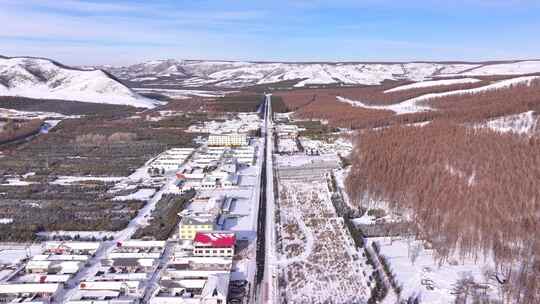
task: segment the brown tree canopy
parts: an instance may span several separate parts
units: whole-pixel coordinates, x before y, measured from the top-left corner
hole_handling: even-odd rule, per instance
[[[523,137],[512,134],[502,134],[484,129],[472,129],[449,122],[439,121],[424,127],[391,127],[376,131],[365,132],[357,138],[357,144],[352,155],[352,169],[346,181],[347,189],[351,197],[359,204],[365,196],[385,200],[395,207],[410,210],[419,228],[420,237],[431,241],[443,259],[453,252],[474,257],[494,254],[497,264],[511,264],[517,261],[521,263],[532,261],[532,265],[540,265],[540,258],[534,249],[538,249],[540,238],[537,232],[540,226],[540,139]],[[540,274],[538,269],[532,273]]]

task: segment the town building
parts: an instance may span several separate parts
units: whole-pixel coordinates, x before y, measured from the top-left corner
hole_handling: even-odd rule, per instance
[[[61,284],[55,283],[0,283],[0,303],[50,303],[54,300],[54,295],[62,288]]]
[[[192,215],[181,215],[181,219],[179,227],[179,233],[180,239],[185,240],[193,240],[197,232],[206,232],[213,231],[215,228],[216,216],[209,214],[194,214]]]
[[[213,134],[209,135],[208,145],[211,146],[224,146],[229,147],[242,146],[246,146],[248,145],[248,141],[247,136],[246,134],[230,133],[231,134]]]
[[[164,171],[176,170],[180,168],[192,155],[195,149],[192,148],[174,148],[166,151],[160,154],[155,160],[150,163],[149,167],[149,171],[152,173],[156,171],[161,171],[160,174]]]
[[[100,242],[89,242],[67,241],[52,241],[44,243],[44,254],[59,254],[84,255],[88,255],[93,256],[100,246]]]
[[[193,243],[194,248],[193,255],[200,257],[233,257],[236,240],[235,234],[230,232],[213,231],[211,232],[197,232],[194,238]]]
[[[229,284],[230,274],[217,274],[209,276],[203,289],[201,295],[201,304],[223,304],[227,303]]]

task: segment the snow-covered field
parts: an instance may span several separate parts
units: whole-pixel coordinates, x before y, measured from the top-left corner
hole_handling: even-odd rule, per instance
[[[352,239],[344,225],[343,219],[338,217],[331,202],[326,179],[312,182],[294,181],[280,182],[278,203],[280,218],[278,226],[278,254],[277,261],[284,284],[281,288],[282,297],[289,303],[354,303],[366,301],[369,296],[369,290],[366,285],[367,279],[363,270],[364,265],[362,256],[355,247]]]
[[[455,302],[458,281],[465,279],[472,279],[475,283],[480,284],[480,293],[484,292],[493,297],[498,293],[498,285],[494,279],[485,276],[486,271],[493,267],[491,260],[479,257],[476,262],[472,257],[461,259],[456,256],[440,263],[431,249],[426,249],[423,242],[414,239],[382,237],[384,238],[370,238],[369,242],[378,242],[381,254],[388,258],[391,268],[397,277],[398,282],[403,286],[402,299],[411,296],[419,296],[422,304],[449,304]]]
[[[279,153],[294,153],[298,151],[298,146],[295,140],[294,139],[286,138],[279,138],[277,144],[278,142],[278,149],[277,149]]]
[[[344,156],[349,155],[353,147],[352,142],[348,139],[340,137],[326,141],[316,140],[310,139],[306,137],[299,137],[300,143],[304,149],[310,149],[315,150],[322,154],[338,154]]]

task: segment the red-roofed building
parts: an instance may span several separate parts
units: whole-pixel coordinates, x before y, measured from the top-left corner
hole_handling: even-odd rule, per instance
[[[194,255],[202,257],[232,257],[234,254],[234,250],[236,239],[235,234],[230,232],[197,232],[194,239],[193,243],[194,247]]]

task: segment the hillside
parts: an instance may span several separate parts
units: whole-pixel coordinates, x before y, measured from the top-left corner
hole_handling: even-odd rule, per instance
[[[100,70],[85,70],[68,67],[51,60],[38,58],[16,57],[14,58],[0,58],[0,96],[13,96],[39,99],[66,100],[131,106],[149,108],[156,106],[158,102],[141,96],[104,71]]]
[[[167,60],[155,60],[122,67],[103,66],[102,68],[123,80],[130,82],[134,86],[163,87],[163,88],[212,86],[222,88],[237,88],[250,86],[290,82],[295,87],[305,87],[315,85],[373,85],[380,84],[386,80],[424,81],[434,78],[462,77],[474,75],[509,75],[532,74],[540,72],[540,61],[471,63],[433,62],[378,63],[308,63],[258,62],[202,61],[187,60],[181,61],[169,59]]]

